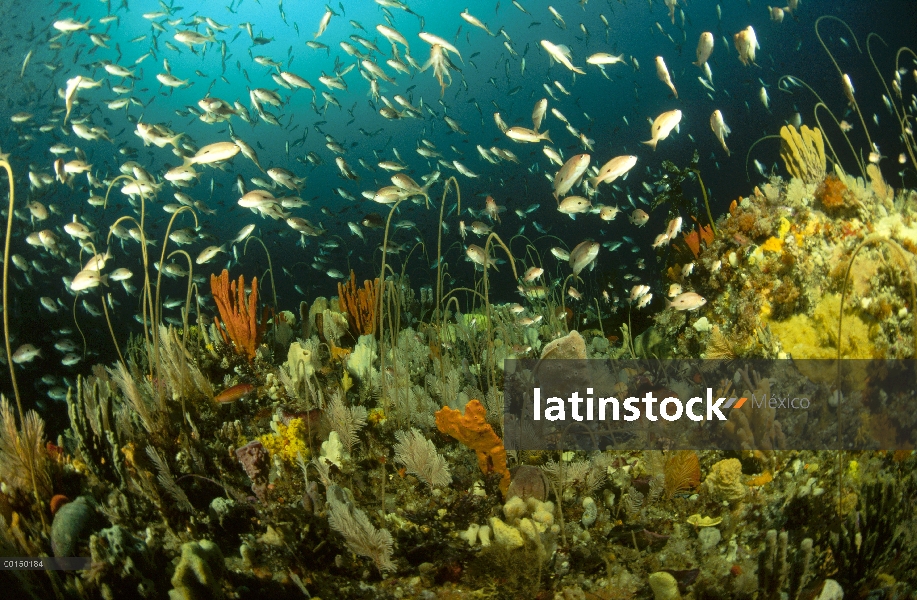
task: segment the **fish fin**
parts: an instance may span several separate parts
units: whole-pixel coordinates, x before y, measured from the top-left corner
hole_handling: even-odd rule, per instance
[[[655,151],[658,140],[654,139],[647,141],[642,141],[641,143],[651,146],[653,149]]]

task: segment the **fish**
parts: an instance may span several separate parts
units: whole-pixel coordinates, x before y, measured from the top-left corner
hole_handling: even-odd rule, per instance
[[[540,128],[548,106],[547,99],[543,98],[536,103],[533,109],[532,117],[533,127],[533,131],[537,133]]]
[[[651,288],[646,285],[639,284],[632,287],[629,297],[630,302],[632,303],[644,296],[649,292]]]
[[[217,254],[221,252],[225,252],[225,248],[222,246],[209,246],[202,251],[195,260],[195,263],[199,265],[207,263],[211,261]]]
[[[493,267],[496,272],[498,270],[495,265],[495,261],[487,255],[483,248],[473,244],[471,244],[466,249],[466,257],[474,263],[484,268]]]
[[[601,206],[599,213],[600,219],[607,222],[614,220],[617,215],[620,211],[617,207]]]
[[[518,142],[533,143],[537,143],[545,140],[549,142],[553,143],[550,137],[550,132],[546,130],[546,131],[540,133],[523,127],[512,127],[505,130],[505,135],[514,141]]]
[[[439,46],[445,51],[453,53],[461,59],[461,55],[456,47],[442,38],[428,32],[421,31],[417,34],[422,40],[433,46]]]
[[[734,35],[734,43],[735,47],[738,52],[739,58],[743,65],[747,66],[755,63],[756,55],[756,50],[760,48],[755,31],[750,24],[747,28],[739,32]]]
[[[541,277],[544,273],[544,269],[539,267],[531,267],[526,270],[523,279],[526,283],[530,283]]]
[[[330,22],[331,18],[335,13],[329,9],[323,14],[322,19],[321,19],[317,30],[312,39],[316,39],[322,35],[326,31],[327,27]]]
[[[588,167],[592,156],[585,154],[580,154],[574,156],[567,160],[563,167],[558,171],[553,179],[553,194],[556,200],[566,194],[580,179]]]
[[[569,264],[572,269],[574,275],[578,276],[581,271],[586,267],[594,263],[598,255],[601,246],[598,242],[587,240],[577,245],[569,254]]]
[[[25,364],[30,362],[37,358],[41,358],[41,349],[29,343],[25,343],[20,346],[13,352],[12,361],[16,364]]]
[[[233,243],[240,243],[246,239],[254,230],[256,226],[255,224],[250,224],[245,226],[238,232],[236,236],[233,240]]]
[[[72,109],[72,107],[76,97],[76,92],[84,79],[79,75],[67,80],[67,85],[65,91],[65,101],[66,111],[64,119],[64,124],[66,124]]]
[[[622,55],[614,55],[606,53],[596,53],[588,56],[585,63],[601,67],[612,64],[625,63],[626,61]]]
[[[703,68],[706,64],[711,55],[714,48],[714,35],[710,32],[703,32],[700,36],[696,51],[697,60],[691,64],[693,64],[698,67]]]
[[[214,402],[218,404],[224,404],[234,402],[243,399],[256,391],[257,388],[254,385],[246,383],[241,383],[227,388],[222,391],[213,398]]]
[[[567,196],[558,204],[558,211],[563,214],[567,214],[571,219],[575,219],[576,215],[588,212],[592,209],[592,204],[588,199],[580,196]]]
[[[570,49],[564,45],[556,45],[547,40],[541,40],[540,44],[553,60],[560,63],[570,70],[576,73],[585,75],[585,71],[577,67],[572,64],[571,53]]]
[[[632,213],[629,220],[633,224],[639,227],[644,227],[650,218],[648,213],[641,209],[635,209]]]
[[[660,114],[653,122],[651,128],[652,139],[643,143],[651,146],[655,151],[658,142],[667,138],[673,129],[677,129],[682,117],[682,112],[677,109]]]
[[[666,308],[672,308],[678,311],[693,311],[698,309],[705,305],[707,300],[695,292],[684,292],[674,297],[671,301],[666,300]]]
[[[556,258],[561,261],[570,261],[570,253],[562,248],[557,247],[553,247],[551,250],[552,255]]]
[[[235,156],[240,150],[239,146],[232,142],[217,142],[200,148],[193,156],[185,158],[184,166],[190,166],[196,164],[210,165],[216,163],[225,161]]]
[[[710,120],[710,125],[713,132],[716,137],[720,142],[728,157],[731,155],[730,151],[727,146],[725,139],[731,132],[730,128],[725,124],[723,116],[720,110],[716,109],[712,114]]]
[[[57,20],[52,23],[53,28],[65,34],[70,34],[77,31],[88,30],[92,19],[89,19],[85,22],[81,22],[68,18],[69,19]]]
[[[101,284],[108,286],[108,276],[102,274],[96,270],[89,269],[80,271],[73,279],[69,286],[72,291],[78,292],[96,287]]]
[[[461,18],[471,25],[479,28],[485,31],[490,36],[495,36],[483,22],[469,13],[466,7],[463,12],[459,14]]]
[[[20,75],[20,79],[22,79],[24,75],[26,69],[33,55],[34,49],[30,49],[26,55],[23,61],[21,68]]]
[[[633,155],[624,155],[612,158],[603,165],[596,176],[589,180],[589,184],[593,189],[597,189],[599,184],[604,183],[611,184],[617,179],[625,175],[636,165],[638,158]]]
[[[670,88],[677,100],[678,97],[678,93],[673,83],[668,69],[662,56],[657,56],[655,59],[656,70],[658,78]]]
[[[394,44],[398,43],[404,46],[406,51],[410,51],[409,45],[405,37],[399,32],[393,28],[381,24],[376,26],[377,31],[389,40],[390,43]]]
[[[669,223],[666,231],[664,235],[670,240],[675,238],[681,231],[683,219],[679,216],[675,216]]]

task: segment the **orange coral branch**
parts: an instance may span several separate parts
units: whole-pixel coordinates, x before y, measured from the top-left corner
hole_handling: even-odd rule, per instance
[[[683,233],[683,237],[686,244],[696,258],[700,255],[700,242],[703,241],[706,246],[710,245],[714,238],[714,232],[712,227],[708,225],[706,226],[700,224],[695,217],[691,217],[698,225],[697,229],[693,229],[689,232]]]
[[[689,232],[683,233],[683,237],[686,244],[691,251],[695,258],[697,258],[699,254],[700,250],[700,236],[696,230],[693,229]]]
[[[714,232],[713,228],[709,225],[700,225],[699,223],[700,236],[704,243],[709,246],[713,242],[714,236]]]
[[[480,468],[485,474],[495,472],[503,475],[499,486],[505,497],[511,478],[506,462],[506,452],[503,442],[486,421],[486,410],[478,400],[471,400],[466,404],[464,416],[458,411],[445,406],[435,413],[436,426],[441,432],[451,436],[475,451]]]
[[[357,288],[355,273],[351,269],[350,278],[347,284],[338,283],[339,299],[340,310],[346,313],[350,330],[354,337],[373,334],[375,329],[375,312],[378,284],[378,277],[372,282],[365,280],[362,288]]]
[[[239,280],[230,282],[228,271],[224,269],[219,276],[211,274],[211,291],[220,316],[213,319],[225,344],[234,346],[236,352],[252,361],[261,342],[266,326],[266,314],[258,322],[258,295],[257,276],[252,279],[251,292],[246,298],[244,282],[244,276],[240,275]]]

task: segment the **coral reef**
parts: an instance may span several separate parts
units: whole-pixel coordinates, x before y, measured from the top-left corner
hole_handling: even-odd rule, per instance
[[[790,430],[797,426],[819,442],[830,417],[853,422],[865,445],[913,431],[912,413],[891,419],[875,411],[892,397],[869,389],[856,398],[840,397],[809,422],[767,406],[733,408],[718,433],[730,450],[675,450],[668,435],[632,436],[644,449],[606,449],[617,430],[595,436],[595,450],[507,450],[503,386],[513,358],[538,359],[538,368],[571,382],[583,382],[584,372],[569,359],[634,358],[664,372],[663,358],[873,359],[914,357],[911,255],[917,251],[917,193],[891,187],[870,164],[859,178],[827,166],[821,131],[786,127],[781,151],[791,178],[771,177],[714,223],[696,225],[659,256],[664,283],[701,295],[707,302],[691,311],[664,309],[650,315],[600,296],[586,308],[564,297],[559,285],[525,291],[519,304],[496,304],[483,284],[442,298],[428,287],[414,291],[405,275],[387,275],[358,289],[353,271],[336,298],[316,298],[294,313],[258,314],[258,283],[246,294],[243,279],[230,283],[227,271],[211,279],[218,316],[181,329],[164,325],[150,328],[150,341],[134,340],[121,361],[77,378],[66,399],[70,424],[66,434],[49,445],[41,420],[0,403],[0,548],[8,555],[66,554],[92,556],[90,571],[53,580],[23,574],[24,584],[50,598],[59,584],[65,597],[143,597],[500,598],[758,598],[905,597],[914,594],[917,456],[907,447],[895,452],[819,452],[786,449]],[[717,395],[764,398],[787,385],[764,372],[734,369],[732,379],[711,384]],[[677,374],[668,371],[655,388],[626,368],[609,383],[619,393],[682,392]],[[668,182],[688,185],[692,170],[672,168]],[[689,206],[686,190],[669,192],[665,203]],[[804,373],[815,383],[835,375],[824,369]]]

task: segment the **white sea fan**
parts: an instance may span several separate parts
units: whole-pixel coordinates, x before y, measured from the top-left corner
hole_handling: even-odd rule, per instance
[[[372,559],[380,572],[397,568],[391,558],[393,550],[393,538],[387,529],[376,529],[370,521],[366,513],[355,506],[348,492],[336,485],[332,485],[326,491],[329,508],[329,525],[345,538],[348,548],[355,553]]]
[[[433,442],[427,439],[416,429],[412,428],[409,432],[403,431],[396,432],[397,443],[395,447],[395,460],[406,467],[407,472],[416,476],[432,488],[448,486],[451,482],[452,478],[445,458],[439,454]]]
[[[345,404],[343,394],[338,390],[333,396],[326,411],[325,415],[333,430],[336,431],[348,454],[352,454],[352,448],[359,440],[357,435],[360,429],[366,425],[368,413],[364,406],[354,406],[350,407]]]

